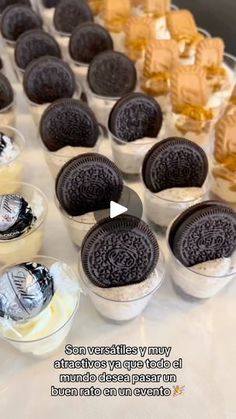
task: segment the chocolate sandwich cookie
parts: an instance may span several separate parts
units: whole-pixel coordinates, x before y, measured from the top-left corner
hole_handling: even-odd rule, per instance
[[[3,62],[1,56],[0,58],[0,70],[4,69],[3,68]]]
[[[32,29],[41,28],[42,26],[42,21],[40,16],[31,8],[27,6],[23,5],[14,5],[6,8],[2,14],[1,23],[1,33],[3,37],[7,40],[12,41],[16,41],[21,34],[28,30]]]
[[[73,216],[78,216],[87,213],[110,208],[110,201],[118,202],[122,193],[123,183],[122,177],[118,169],[113,162],[104,156],[94,153],[88,153],[75,157],[63,166],[56,179],[56,195],[63,209],[69,214]]]
[[[0,0],[0,14],[9,6],[19,4],[25,5],[31,7],[31,1],[29,0]]]
[[[28,320],[38,315],[50,302],[54,294],[54,282],[47,267],[38,263],[30,262],[26,262],[15,266],[8,269],[0,278],[0,316],[17,321]]]
[[[42,3],[45,8],[55,8],[58,4],[60,0],[42,0]]]
[[[111,37],[109,33],[106,29],[99,25],[95,23],[91,22],[87,22],[80,25],[74,29],[71,36],[69,45],[69,49],[70,55],[74,61],[82,63],[89,64],[96,55],[104,51],[109,50],[113,50],[113,42]]]
[[[190,267],[200,263],[221,258],[230,257],[236,248],[236,214],[233,210],[222,203],[215,201],[207,201],[202,203],[197,204],[185,211],[176,219],[171,228],[169,236],[169,243],[172,250],[177,259],[186,267]]]
[[[24,74],[23,84],[24,90],[28,98],[34,103],[41,104],[50,103],[61,98],[71,98],[75,92],[76,88],[76,84],[74,75],[68,64],[58,58],[45,56],[32,61],[27,67]]]
[[[60,48],[58,44],[54,38],[49,34],[40,29],[34,29],[25,32],[18,38],[15,47],[15,62],[19,68],[25,70],[29,63],[35,59],[44,56],[53,56],[61,58],[61,53]]]
[[[97,122],[93,112],[86,104],[79,100],[73,99],[61,99],[50,105],[45,111],[41,119],[40,126],[40,133],[42,141],[49,151],[56,151],[66,146],[79,147],[94,147],[97,141],[99,134],[99,130]]]
[[[11,85],[8,79],[1,73],[0,74],[0,110],[1,110],[12,104],[12,103],[14,99],[14,93]]]
[[[132,61],[125,55],[121,53],[112,51],[105,51],[105,52],[98,54],[92,61],[89,66],[87,79],[90,89],[97,95],[108,97],[120,97],[132,92],[135,89],[137,81],[137,75],[135,67]]]
[[[34,216],[31,208],[24,198],[18,195],[0,195],[0,240],[8,240],[16,238],[29,231],[32,227],[36,220],[36,217]]]
[[[162,125],[163,119],[161,108],[157,102],[151,97],[141,93],[131,93],[119,100],[114,106],[110,114],[109,121],[108,121],[110,131],[118,138],[128,142],[147,137],[157,137]]]
[[[69,34],[79,25],[85,22],[93,22],[93,15],[91,10],[88,4],[83,0],[64,0],[60,1],[56,7],[54,15],[54,25],[57,31],[64,33]]]
[[[153,271],[157,264],[159,256],[159,248],[155,236],[148,225],[134,216],[124,215],[113,219],[107,219],[103,220],[94,226],[87,234],[83,242],[81,250],[81,257],[83,269],[89,280],[98,287],[107,288],[125,286],[130,285],[144,281]]]
[[[201,187],[205,181],[208,173],[208,160],[206,155],[202,148],[189,140],[182,138],[174,137],[163,140],[154,145],[145,156],[142,168],[142,174],[143,180],[146,186],[151,192],[156,193],[169,188],[188,187]]]

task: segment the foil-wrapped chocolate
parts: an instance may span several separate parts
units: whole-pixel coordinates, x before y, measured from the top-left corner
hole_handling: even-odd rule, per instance
[[[11,143],[11,139],[4,134],[3,132],[0,132],[0,155],[1,155],[3,151],[7,146],[7,144]]]
[[[6,240],[13,239],[20,236],[30,230],[36,220],[31,208],[24,198],[18,195],[0,195],[0,240]]]
[[[0,316],[16,321],[24,321],[32,318],[39,314],[50,302],[54,293],[54,282],[47,267],[40,264],[28,262],[30,263],[19,264],[13,267],[4,273],[0,279]]]

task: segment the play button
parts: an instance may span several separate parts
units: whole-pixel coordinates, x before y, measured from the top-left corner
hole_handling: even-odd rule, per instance
[[[110,218],[114,218],[128,211],[128,208],[125,207],[113,201],[111,201],[110,204]]]

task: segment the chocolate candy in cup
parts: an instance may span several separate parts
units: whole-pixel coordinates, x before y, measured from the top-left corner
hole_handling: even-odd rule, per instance
[[[60,48],[55,39],[49,34],[40,29],[35,29],[24,32],[18,39],[15,46],[15,62],[19,68],[25,70],[29,63],[35,59],[44,56],[53,56],[61,58],[61,53]]]
[[[110,131],[118,138],[128,142],[147,137],[156,138],[161,128],[163,119],[162,112],[160,107],[156,100],[142,93],[131,93],[119,100],[114,106],[110,114],[108,123]]]
[[[158,263],[159,255],[159,247],[155,236],[148,225],[138,218],[128,215],[124,215],[112,219],[108,218],[95,225],[87,234],[82,244],[81,253],[82,266],[85,273],[90,281],[99,287],[106,288],[124,286],[142,282],[152,273]]]
[[[24,5],[14,5],[7,8],[3,13],[1,20],[1,31],[3,38],[4,38],[10,41],[16,41],[21,34],[28,30],[42,27],[42,21],[40,16],[33,10],[29,7]]]
[[[0,14],[9,6],[19,4],[25,5],[31,7],[31,1],[29,0],[0,0]]]
[[[175,137],[171,137],[157,143],[149,150],[144,159],[142,170],[142,174],[143,180],[146,186],[151,192],[156,193],[166,189],[181,187],[202,187],[206,179],[208,172],[208,160],[204,151],[201,147],[187,139]]]
[[[98,95],[108,97],[115,98],[123,96],[134,91],[137,81],[137,75],[134,63],[125,55],[121,53],[113,51],[105,51],[95,56],[95,57],[91,62],[88,71],[87,80],[91,91]]]
[[[72,33],[73,29],[79,25],[87,21],[92,22],[93,20],[93,15],[91,10],[86,1],[82,0],[64,0],[60,1],[56,7],[54,15],[54,25],[57,31],[63,33],[68,34]]]
[[[55,57],[44,56],[32,61],[27,67],[24,76],[23,82],[24,90],[27,96],[33,103],[40,104],[44,104],[53,102],[58,99],[65,98],[70,98],[74,95],[76,88],[76,84],[74,75],[69,65],[59,58]]]
[[[28,262],[29,263],[23,263],[10,268],[4,273],[0,279],[0,316],[16,321],[26,321],[38,315],[50,302],[54,294],[54,282],[47,267],[40,264]]]
[[[230,208],[222,203],[215,201],[207,201],[202,203],[194,205],[182,213],[174,222],[170,230],[169,237],[169,243],[176,258],[185,266],[190,267],[207,261],[230,257],[236,249],[236,213]]]
[[[113,42],[111,37],[109,33],[106,29],[99,25],[95,23],[91,22],[87,22],[80,25],[74,29],[71,36],[69,46],[69,51],[71,56],[74,61],[81,63],[89,64],[96,55],[104,51],[109,50],[113,50]]]
[[[32,227],[36,220],[36,218],[33,214],[32,210],[24,198],[18,195],[0,195],[0,240],[7,240],[14,239],[29,231]]]
[[[98,139],[99,133],[98,123],[97,122],[95,116],[90,108],[86,104],[79,100],[73,99],[61,99],[51,104],[45,111],[42,116],[40,123],[40,133],[42,141],[49,151],[56,151],[66,146],[77,147],[94,147]]]
[[[0,74],[0,110],[4,109],[12,103],[14,98],[14,95],[12,87],[8,79],[1,73]]]

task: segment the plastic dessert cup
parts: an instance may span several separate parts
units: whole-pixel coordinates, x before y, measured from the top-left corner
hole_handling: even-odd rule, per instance
[[[13,102],[6,107],[0,110],[0,120],[1,126],[11,126],[9,127],[15,126],[16,112],[16,104],[14,99]]]
[[[51,33],[53,26],[53,20],[55,9],[56,8],[47,8],[43,6],[42,0],[39,0],[37,1],[38,5],[38,9],[41,16],[43,20],[45,26]]]
[[[89,153],[94,153],[98,152],[103,136],[101,129],[100,131],[100,135],[94,147],[74,147],[68,146],[61,149],[55,152],[53,152],[49,151],[41,141],[41,143],[43,150],[45,159],[51,173],[54,178],[55,178],[62,167],[66,163],[71,159],[74,157],[84,154]]]
[[[86,91],[87,80],[87,76],[89,65],[89,64],[82,63],[75,61],[70,57],[70,59],[71,67],[76,78],[76,79],[79,83],[84,91]]]
[[[34,121],[36,126],[38,127],[43,113],[45,110],[51,103],[39,104],[33,102],[29,100],[29,98],[25,95],[27,103],[28,103],[32,117]],[[76,99],[80,99],[82,91],[81,88],[81,86],[77,83],[76,89],[73,96],[72,97]]]
[[[69,42],[71,34],[58,31],[53,26],[53,35],[58,44],[59,44],[63,58],[67,61],[70,59],[69,52]]]
[[[168,252],[169,254],[168,267],[171,278],[178,293],[186,297],[191,297],[195,299],[207,299],[213,297],[219,293],[226,285],[236,278],[236,264],[232,262],[231,270],[226,275],[220,276],[212,276],[208,274],[206,269],[204,274],[196,272],[191,268],[186,267],[176,258],[171,249],[169,243],[169,237],[171,225],[167,233]]]
[[[236,204],[236,163],[233,169],[233,164],[229,169],[225,164],[218,162],[213,158],[212,165],[212,192],[218,197],[222,200],[229,203]],[[234,160],[231,161],[234,162]],[[236,162],[236,158],[235,161]]]
[[[153,193],[143,184],[144,192],[144,211],[147,218],[152,223],[156,226],[162,229],[166,229],[170,225],[173,220],[185,210],[190,207],[196,204],[204,201],[209,198],[210,188],[210,181],[208,178],[200,190],[196,192],[192,192],[193,196],[196,195],[195,197],[187,200],[182,199],[176,200],[164,198],[157,194]],[[183,188],[184,190],[189,188]],[[191,195],[191,191],[189,194]]]
[[[55,293],[49,305],[37,316],[30,320],[26,321],[27,331],[27,336],[18,332],[17,327],[6,331],[0,321],[0,337],[22,353],[35,358],[45,358],[51,355],[57,351],[63,343],[70,331],[79,305],[79,301],[80,297],[79,290],[73,295],[68,292],[66,288],[60,290],[60,287]],[[45,256],[37,256],[32,261],[43,265],[50,269],[53,264],[59,262],[57,259]],[[70,275],[70,279],[74,282],[76,287],[78,284],[78,278],[70,267],[68,265],[65,280],[68,280],[68,275]],[[0,277],[13,265],[3,267],[0,271]],[[63,281],[63,276],[59,279]]]
[[[48,206],[46,197],[38,188],[32,185],[24,183],[11,182],[5,184],[5,194],[12,194],[12,193],[20,195],[27,201],[37,219],[29,231],[16,238],[5,240],[0,240],[0,265],[12,264],[16,264],[20,261],[25,260],[29,260],[35,257],[39,252],[43,244],[44,228],[44,224],[47,214]]]
[[[80,271],[81,287],[91,300],[95,308],[101,316],[110,321],[117,323],[128,321],[133,319],[143,312],[150,300],[161,285],[164,279],[165,273],[165,263],[163,254],[160,252],[158,264],[152,274],[144,281],[138,284],[134,284],[126,286],[109,288],[101,288],[94,285],[86,276],[80,262]]]
[[[2,132],[11,138],[14,146],[15,146],[17,151],[16,155],[5,162],[0,160],[0,194],[10,193],[14,193],[14,186],[7,185],[8,182],[21,182],[23,175],[23,168],[24,168],[22,156],[25,144],[25,140],[23,136],[19,131],[12,127],[8,126],[0,126],[0,132]]]
[[[113,160],[122,173],[126,176],[138,176],[141,170],[143,160],[148,150],[160,139],[156,138],[145,138],[136,140],[131,142],[127,142],[120,139],[116,137],[109,131],[109,136],[111,141],[111,145],[113,157]]]

